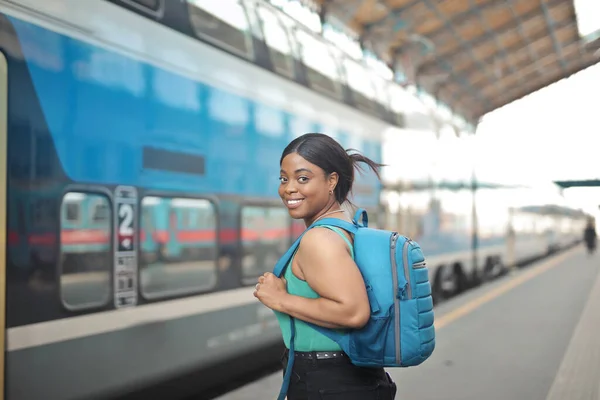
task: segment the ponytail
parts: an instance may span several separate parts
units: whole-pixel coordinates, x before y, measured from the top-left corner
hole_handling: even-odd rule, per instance
[[[352,167],[364,173],[364,167],[358,163],[363,163],[367,165],[376,175],[381,180],[379,169],[380,168],[386,165],[380,164],[375,162],[367,157],[361,154],[355,149],[347,149],[346,152],[352,165]],[[351,151],[355,152],[351,154],[348,153]]]

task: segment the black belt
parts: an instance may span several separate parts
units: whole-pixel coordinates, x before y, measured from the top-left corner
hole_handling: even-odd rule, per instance
[[[295,358],[313,360],[333,359],[337,359],[344,358],[349,359],[348,355],[342,351],[321,351],[301,352],[295,351],[294,354]],[[289,349],[285,349],[285,357],[287,357],[289,353]]]

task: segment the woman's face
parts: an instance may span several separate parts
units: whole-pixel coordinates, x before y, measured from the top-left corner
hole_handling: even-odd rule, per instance
[[[330,206],[336,201],[334,195],[329,192],[334,190],[338,177],[337,173],[332,173],[328,177],[325,171],[316,165],[309,162],[296,153],[290,153],[283,159],[281,164],[279,194],[288,210],[291,217],[295,219],[304,219],[308,226],[319,214]]]

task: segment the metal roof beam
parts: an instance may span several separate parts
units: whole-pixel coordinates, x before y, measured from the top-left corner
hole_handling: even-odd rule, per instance
[[[465,48],[470,54],[472,59],[479,65],[482,72],[486,72],[486,66],[478,59],[471,46],[468,46],[467,42],[460,36],[453,25],[449,23],[442,13],[438,10],[436,6],[431,3],[431,0],[424,0],[424,2],[429,9],[434,12],[439,19],[443,21],[444,26],[451,31],[454,36],[464,49]]]
[[[516,65],[523,75],[524,76],[520,77],[526,81],[529,79],[533,79],[537,73],[536,68],[531,69],[532,64],[526,60]],[[474,86],[479,90],[485,90],[489,85],[484,84],[482,85]],[[570,46],[578,42],[578,39],[569,43],[566,47]],[[550,54],[541,59],[552,56]],[[528,71],[527,72],[523,74],[524,71]]]
[[[481,15],[482,12],[488,9],[497,8],[499,5],[496,0],[493,0],[481,6],[478,6],[472,2],[474,0],[470,0],[470,6],[471,6],[468,10],[455,14],[449,21],[449,23],[455,26],[459,25],[467,21],[473,14],[477,13]],[[444,26],[426,34],[432,38],[436,36],[445,33],[446,27]]]
[[[538,33],[533,36],[529,36],[529,41],[532,43],[547,37],[545,29],[541,29]],[[507,48],[507,52],[512,53],[516,53],[528,46],[528,44],[522,45],[520,42],[514,45]],[[568,26],[573,24],[575,22],[567,20],[556,25],[556,29],[561,29]],[[469,75],[476,72],[477,68],[464,69],[463,73]],[[494,60],[494,55],[493,55],[483,60],[484,63],[490,63]]]
[[[319,12],[323,12],[323,8],[326,8],[325,12],[328,13],[334,14],[337,20],[341,23],[348,27],[354,16],[357,7],[361,3],[346,1],[323,0],[321,6],[320,4]],[[332,11],[335,10],[335,13]]]
[[[558,181],[554,181],[554,183],[562,188],[581,187],[596,187],[600,186],[600,179],[592,179],[588,180],[580,180]]]
[[[470,9],[474,10],[485,29],[487,33],[491,33],[499,54],[501,52],[512,74],[518,74],[513,64],[509,59],[509,56],[506,50],[499,41],[498,36],[493,34],[494,32],[490,27],[482,13],[480,8],[474,2],[474,0],[469,0]],[[484,64],[488,64],[489,62],[484,61]],[[522,79],[520,77],[519,81],[522,83]],[[494,60],[491,62],[495,61],[495,55],[493,55]],[[500,79],[501,77],[495,76]],[[496,6],[499,3],[495,3]]]
[[[564,58],[562,53],[562,49],[559,43],[557,38],[554,19],[550,15],[549,8],[546,3],[546,0],[542,0],[541,5],[546,23],[547,23],[550,34],[552,40],[555,53],[558,55],[561,65],[563,71],[566,71],[567,67],[566,62]]]
[[[496,35],[501,35],[518,27],[518,23],[511,21],[498,27],[495,33],[486,33],[471,41],[465,42],[467,46],[475,47],[491,39]],[[534,9],[521,15],[521,22],[524,23],[530,19],[538,16],[539,10]],[[465,50],[463,43],[458,46],[445,53],[435,55],[436,58],[445,58],[452,54],[458,53],[456,52],[461,49]],[[560,4],[564,4],[564,0],[549,0],[547,3],[549,7],[552,7]],[[434,63],[435,59],[422,66],[425,68]],[[433,35],[429,35],[430,38],[435,41]],[[439,32],[443,34],[443,31]]]
[[[530,94],[538,91],[560,80],[570,77],[578,72],[597,64],[600,62],[597,58],[590,61],[567,70],[566,73],[553,76],[552,78],[544,81],[536,86],[520,91],[516,95],[512,95],[513,91],[510,91],[508,95],[504,96],[503,100],[497,104],[494,108],[484,109],[481,115],[482,116],[487,113],[520,99]]]
[[[420,3],[422,0],[414,0],[401,7],[397,8],[390,9],[390,10],[386,15],[379,19],[364,25],[364,29],[368,35],[371,29],[386,22],[391,19],[397,20],[400,15],[406,10]]]
[[[470,95],[476,98],[487,106],[491,106],[490,100],[484,96],[478,91],[474,89],[467,77],[463,74],[459,73],[453,73],[452,68],[445,60],[437,59],[437,64],[444,70],[448,71],[449,74],[455,78],[458,83],[465,88]],[[457,83],[455,82],[451,82],[447,79],[446,81],[436,86],[435,93],[435,98],[443,86],[444,87],[449,83]],[[420,71],[418,66],[415,76],[415,80],[419,83]],[[468,118],[473,119],[472,116]]]
[[[428,8],[434,12],[437,16],[452,33],[461,45],[461,46],[465,46],[466,43],[456,30],[439,11],[436,6],[431,3],[431,0],[424,0],[424,2]],[[453,75],[458,78],[461,85],[471,88],[468,91],[473,94],[489,106],[490,102],[483,94],[477,91],[473,91],[473,87],[466,78],[459,79],[459,75]],[[472,47],[466,46],[470,54],[471,52],[471,58],[479,65],[480,69],[484,74],[487,72],[485,66],[477,57],[474,53]],[[452,74],[452,67],[447,64],[443,59],[442,61],[445,69]],[[446,83],[442,83],[439,87],[445,86]],[[417,76],[419,75],[419,71],[417,69]],[[440,60],[438,58],[438,65]]]
[[[537,65],[539,59],[539,55],[535,49],[531,45],[531,41],[527,37],[523,29],[524,23],[520,16],[518,14],[513,8],[511,0],[505,0],[505,4],[511,13],[513,17],[517,22],[517,26],[516,27],[523,41],[531,59],[531,61]],[[537,68],[538,73],[544,69]]]
[[[360,40],[363,41],[367,39],[371,30],[379,25],[384,23],[393,18],[395,22],[395,29],[399,26],[401,21],[398,17],[406,10],[420,3],[423,0],[414,0],[401,7],[393,9],[384,17],[365,25],[363,31],[360,35]],[[454,75],[457,79],[460,85],[466,88],[467,92],[472,96],[483,102],[487,105],[491,105],[489,99],[485,98],[479,93],[473,90],[472,86],[469,83],[467,78],[459,74],[458,75]],[[436,60],[436,64],[444,70],[452,71],[452,67],[443,60]],[[415,78],[415,83],[419,84],[419,68],[418,65]],[[473,118],[464,114],[463,111],[463,117],[470,120]],[[400,48],[395,50],[395,57],[402,49]]]

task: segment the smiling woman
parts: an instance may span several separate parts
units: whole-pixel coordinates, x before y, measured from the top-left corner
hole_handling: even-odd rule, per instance
[[[395,385],[381,368],[361,368],[354,365],[337,343],[311,328],[306,322],[334,329],[358,329],[366,324],[370,316],[370,306],[362,276],[354,261],[353,238],[351,234],[337,228],[326,225],[306,232],[282,279],[268,272],[260,278],[254,294],[263,304],[275,311],[287,350],[285,359],[288,355],[291,338],[290,317],[295,318],[295,358],[292,369],[296,377],[290,383],[287,393],[288,400],[306,399],[327,391],[330,399],[393,399],[396,391]],[[284,150],[280,162],[280,181],[279,194],[293,219],[303,219],[307,227],[325,215],[349,221],[342,207],[351,192],[354,181],[354,170],[361,162],[366,164],[379,176],[378,169],[381,165],[358,153],[351,154],[332,138],[324,134],[310,133],[293,140]],[[284,374],[287,367],[287,359],[284,364]]]

